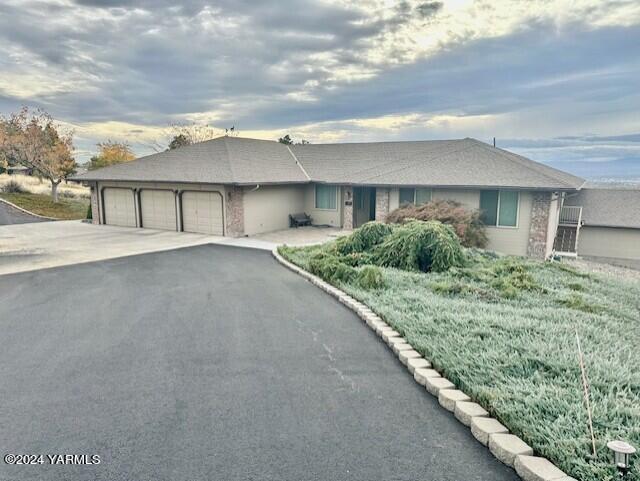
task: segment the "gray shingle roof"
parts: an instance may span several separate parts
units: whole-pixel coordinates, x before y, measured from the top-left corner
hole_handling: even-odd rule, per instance
[[[271,141],[230,137],[225,137],[186,146],[176,149],[139,158],[131,162],[113,165],[73,177],[78,180],[116,180],[199,183],[234,184],[305,182],[309,180],[297,164],[295,159],[285,145]]]
[[[569,196],[565,201],[565,205],[575,205],[583,207],[582,217],[585,225],[590,226],[622,227],[631,228],[640,228],[640,186],[586,184],[584,188],[574,195]]]
[[[377,185],[511,187],[539,189],[577,189],[584,183],[582,179],[501,149],[495,148],[477,140],[468,138],[459,140],[359,143],[329,144],[312,144],[293,146],[292,150],[313,180],[330,183],[347,183]]]
[[[540,189],[577,189],[584,183],[582,179],[473,139],[453,140],[299,145],[288,147],[277,142],[231,137],[222,137],[217,139],[141,158],[129,163],[103,168],[75,178],[79,180],[130,180],[241,184],[303,182],[310,181],[341,184],[480,187],[506,187]]]

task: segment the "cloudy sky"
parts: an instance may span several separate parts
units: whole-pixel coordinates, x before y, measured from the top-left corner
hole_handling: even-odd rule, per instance
[[[162,138],[169,123],[203,122],[222,129],[233,125],[242,136],[276,139],[285,133],[317,143],[321,142],[475,137],[523,154],[588,177],[640,177],[640,2],[636,0],[405,0],[281,0],[277,1],[225,0],[214,1],[124,0],[0,0],[0,112],[5,114],[25,105],[42,107],[75,130],[78,160],[86,160],[97,142],[108,139],[127,140],[139,156],[149,152],[148,143]]]

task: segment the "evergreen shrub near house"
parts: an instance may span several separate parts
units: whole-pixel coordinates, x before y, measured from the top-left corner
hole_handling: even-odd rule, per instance
[[[338,239],[336,246],[337,251],[341,254],[361,253],[370,250],[384,241],[393,230],[391,226],[378,221],[366,222],[363,226],[354,231],[351,235]]]
[[[386,222],[392,224],[401,224],[413,219],[424,221],[436,220],[448,225],[451,225],[465,247],[474,247],[485,248],[488,242],[485,227],[480,218],[480,211],[476,209],[468,209],[458,202],[449,200],[436,200],[419,205],[406,204],[388,214]]]
[[[426,272],[431,271],[440,272],[445,271],[452,267],[462,267],[465,263],[465,256],[463,248],[453,228],[438,221],[427,221],[411,220],[394,228],[393,232],[379,245],[375,248],[374,257],[375,264],[386,267],[392,267],[409,271],[419,271]]]
[[[334,243],[313,254],[309,260],[308,267],[311,272],[328,281],[336,280],[347,281],[355,275],[355,271],[345,269],[374,265],[385,267],[393,267],[405,270],[427,272],[433,270],[439,272],[444,271],[452,267],[462,267],[465,263],[465,257],[462,246],[452,227],[437,221],[424,222],[413,220],[400,225],[392,226],[378,222],[369,222],[348,236],[339,239]],[[363,281],[369,285],[379,284],[379,282],[370,279]],[[366,276],[373,276],[374,271],[368,270]]]
[[[366,290],[379,289],[385,286],[385,283],[382,271],[378,266],[368,265],[362,268],[358,271],[357,278],[357,282],[360,287]]]
[[[319,255],[313,258],[309,262],[309,271],[313,274],[330,283],[335,284],[341,282],[348,282],[355,278],[356,274],[355,268],[340,261],[338,257],[326,254],[328,255]]]

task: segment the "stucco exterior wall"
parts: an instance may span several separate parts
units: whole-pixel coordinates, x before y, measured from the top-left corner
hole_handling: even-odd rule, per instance
[[[344,204],[342,190],[340,186],[337,187],[337,192],[336,209],[315,209],[315,184],[309,184],[304,187],[304,212],[311,216],[314,224],[319,225],[328,225],[336,227],[342,227],[342,209]]]
[[[580,229],[578,243],[578,255],[583,256],[588,256],[614,258],[640,260],[640,229],[618,228],[584,226]]]
[[[297,185],[288,186],[262,186],[258,189],[247,186],[244,190],[244,235],[251,235],[289,228],[289,215],[305,211],[305,186]]]
[[[480,202],[480,190],[453,189],[432,189],[432,200],[452,200],[460,203],[470,209],[478,209]]]
[[[531,220],[532,196],[531,192],[520,192],[518,211],[517,227],[487,227],[487,233],[489,240],[488,248],[495,251],[513,255],[519,255],[523,256],[527,255],[527,250]]]

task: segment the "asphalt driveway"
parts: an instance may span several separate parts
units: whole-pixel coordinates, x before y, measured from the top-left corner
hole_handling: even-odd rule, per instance
[[[367,480],[516,480],[515,472],[496,461],[462,426],[417,384],[387,348],[354,314],[329,296],[276,263],[268,252],[224,246],[206,245],[106,261],[0,276],[0,420],[0,449],[3,453],[100,455],[99,465],[71,466],[57,465],[9,466],[0,462],[0,480]]]
[[[0,201],[0,225],[5,225],[20,224],[38,222],[45,222],[49,220],[29,214],[20,210],[1,200]]]

